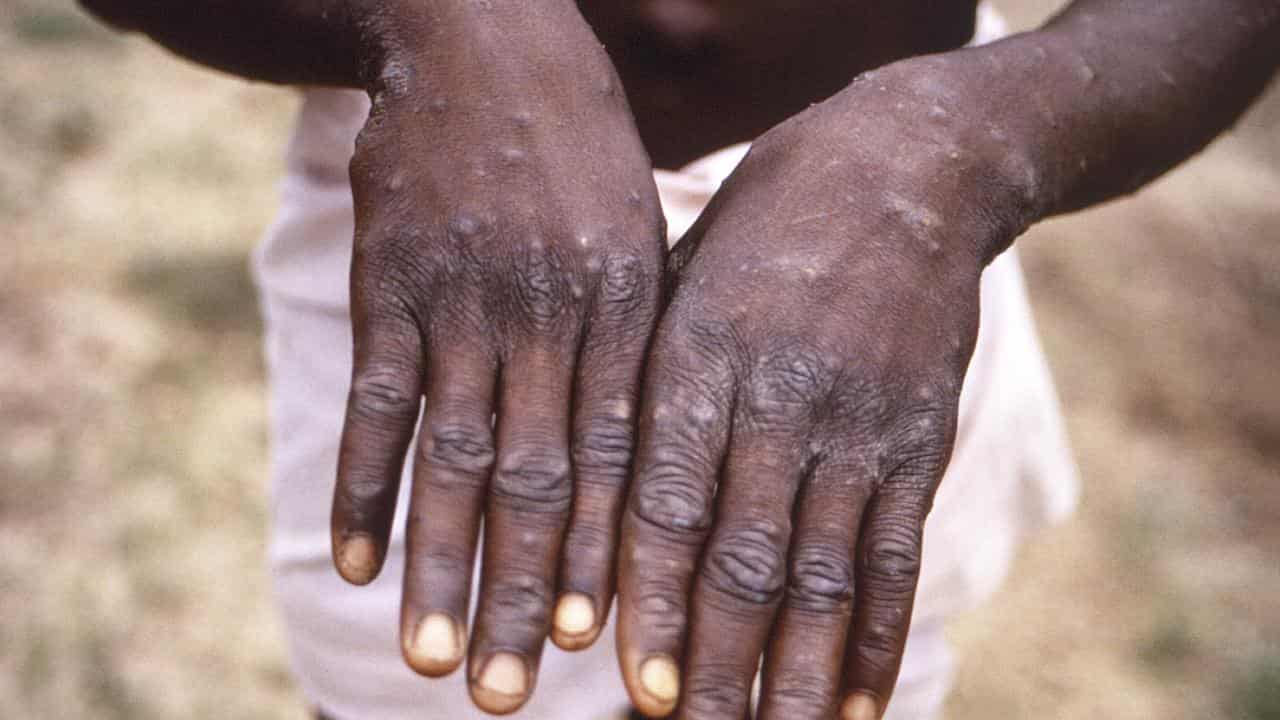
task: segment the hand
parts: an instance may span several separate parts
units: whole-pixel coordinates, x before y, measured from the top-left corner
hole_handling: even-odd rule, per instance
[[[613,558],[633,440],[633,423],[643,356],[658,310],[665,233],[651,171],[611,64],[570,2],[566,13],[514,4],[461,11],[504,15],[500,21],[471,32],[435,32],[423,41],[430,49],[384,76],[350,168],[357,219],[351,286],[355,360],[331,520],[335,562],[344,578],[359,585],[374,580],[385,556],[404,455],[419,426],[408,525],[401,630],[404,657],[412,668],[430,677],[451,673],[463,660],[472,569],[482,514],[485,520],[485,553],[477,615],[470,636],[469,686],[476,705],[492,713],[513,712],[530,697],[558,594],[562,599],[553,638],[564,648],[589,646],[605,622],[613,591]]]
[[[927,60],[868,75],[833,100],[812,108],[763,136],[672,255],[669,268],[675,291],[656,334],[646,373],[634,482],[623,523],[619,586],[619,654],[632,701],[647,715],[710,720],[745,717],[759,658],[764,654],[760,719],[877,718],[890,698],[906,639],[920,564],[923,523],[952,448],[961,384],[976,340],[980,275],[987,260],[1023,230],[1028,214],[1025,157],[988,130],[986,111],[965,99],[963,85]]]

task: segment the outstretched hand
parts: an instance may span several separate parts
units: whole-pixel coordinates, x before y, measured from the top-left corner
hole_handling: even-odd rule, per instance
[[[405,454],[416,431],[401,622],[403,657],[419,673],[437,677],[454,671],[468,655],[471,697],[482,710],[511,713],[530,697],[547,634],[567,649],[584,647],[597,638],[613,595],[614,560],[643,356],[658,310],[665,235],[651,170],[612,66],[582,19],[540,8],[472,32],[438,32],[424,42],[424,56],[415,67],[394,67],[384,76],[350,168],[357,218],[351,285],[355,361],[331,520],[335,563],[347,581],[368,584],[379,572],[385,556]],[[486,543],[477,615],[467,631],[472,571],[482,516]],[[517,21],[541,42],[512,42],[508,36]]]
[[[878,718],[889,701],[906,640],[920,565],[923,524],[953,446],[960,389],[977,336],[980,275],[994,248],[1004,248],[1023,228],[1022,171],[1014,151],[986,132],[980,109],[965,103],[959,86],[942,86],[933,67],[914,75],[900,68],[867,75],[841,95],[782,124],[762,137],[674,252],[669,264],[672,299],[661,320],[647,364],[634,479],[623,527],[619,587],[619,654],[625,679],[635,705],[648,716],[709,720],[746,717],[753,679],[764,656],[760,719]]]

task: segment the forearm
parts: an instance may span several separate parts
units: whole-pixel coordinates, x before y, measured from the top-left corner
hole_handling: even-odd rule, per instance
[[[983,233],[977,251],[992,259],[1029,225],[1048,216],[1080,209],[1133,191],[1199,150],[1240,116],[1266,85],[1280,63],[1280,0],[1078,0],[1043,28],[985,46],[905,60],[864,75],[842,94],[849,101],[837,103],[848,133],[875,137],[877,124],[909,131],[916,151],[906,155],[932,168],[928,156],[945,157],[983,207],[973,210],[987,218],[992,231]],[[922,180],[931,187],[900,188],[901,195],[954,193],[949,175]],[[878,120],[868,125],[868,107],[880,106]]]
[[[572,0],[552,0],[535,4],[509,0],[478,3],[450,0],[191,0],[80,0],[82,6],[107,22],[122,29],[142,32],[177,54],[209,66],[257,80],[279,83],[341,86],[374,90],[389,68],[413,66],[423,59],[423,48],[433,41],[433,35],[447,33],[456,36],[500,27],[516,41],[550,42],[548,29],[569,24],[566,19],[582,24]],[[567,43],[582,44],[581,33],[565,33]]]
[[[102,19],[122,29],[142,32],[179,55],[222,70],[268,82],[364,87],[363,74],[377,64],[395,38],[387,24],[405,21],[407,14],[392,9],[399,3],[382,4],[369,0],[192,0],[184,3],[171,0],[80,0],[82,6]]]
[[[1072,211],[1133,191],[1195,153],[1232,124],[1262,91],[1280,63],[1280,3],[1276,0],[1078,0],[1039,32],[1019,36],[993,52],[997,64],[1009,53],[1030,59],[1022,77],[1008,86],[1014,93],[999,100],[1016,109],[1025,137],[1034,139],[1030,151],[1038,173],[1035,190],[1042,215]]]

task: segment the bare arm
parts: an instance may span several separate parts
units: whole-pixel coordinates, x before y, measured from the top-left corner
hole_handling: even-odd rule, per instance
[[[1029,183],[1025,189],[1034,196],[1033,219],[1079,209],[1135,190],[1202,148],[1240,116],[1263,89],[1280,64],[1280,3],[1275,0],[1078,0],[1040,30],[964,53],[973,57],[961,60],[977,94],[999,111],[1025,154]]]
[[[336,568],[350,583],[368,584],[383,570],[405,457],[415,437],[400,628],[404,659],[417,672],[438,678],[469,662],[468,683],[475,704],[492,713],[513,712],[532,694],[546,638],[572,650],[591,645],[605,625],[613,592],[613,562],[643,356],[658,310],[665,233],[652,171],[613,66],[572,0],[310,0],[83,0],[116,24],[139,29],[187,57],[258,79],[362,87],[373,96],[372,112],[357,141],[350,171],[356,221],[350,295],[355,354],[330,528]],[[469,622],[471,580],[482,518],[485,537],[481,589],[473,622]]]
[[[648,359],[635,469],[619,555],[619,652],[625,680],[636,706],[651,717],[703,720],[744,716],[762,652],[763,681],[758,718],[875,720],[890,701],[907,636],[920,568],[924,523],[954,446],[961,389],[977,336],[980,280],[986,265],[1033,222],[1130,192],[1196,151],[1239,116],[1272,75],[1280,58],[1280,3],[1275,0],[1080,0],[1042,29],[987,46],[901,61],[863,75],[845,90],[761,136],[668,261],[672,293]]]
[[[375,69],[385,58],[412,46],[414,35],[422,32],[423,12],[413,10],[413,4],[402,2],[381,3],[370,0],[277,0],[271,3],[251,0],[196,0],[178,3],[167,0],[79,0],[83,7],[107,22],[124,30],[143,32],[172,51],[198,62],[253,79],[279,83],[365,87],[365,71]]]

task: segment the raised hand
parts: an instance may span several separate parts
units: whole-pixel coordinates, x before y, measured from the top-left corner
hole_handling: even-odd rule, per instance
[[[512,712],[530,697],[547,634],[566,649],[589,646],[604,625],[613,592],[613,563],[643,357],[658,311],[664,230],[650,168],[613,68],[572,4],[466,4],[439,16],[417,62],[385,72],[351,166],[357,225],[351,292],[356,355],[332,516],[335,561],[343,577],[356,584],[374,580],[384,559],[405,455],[416,432],[401,628],[405,660],[420,673],[435,677],[454,671],[468,653],[471,694],[482,710]],[[485,530],[482,582],[474,628],[466,627],[473,564],[482,516]]]

